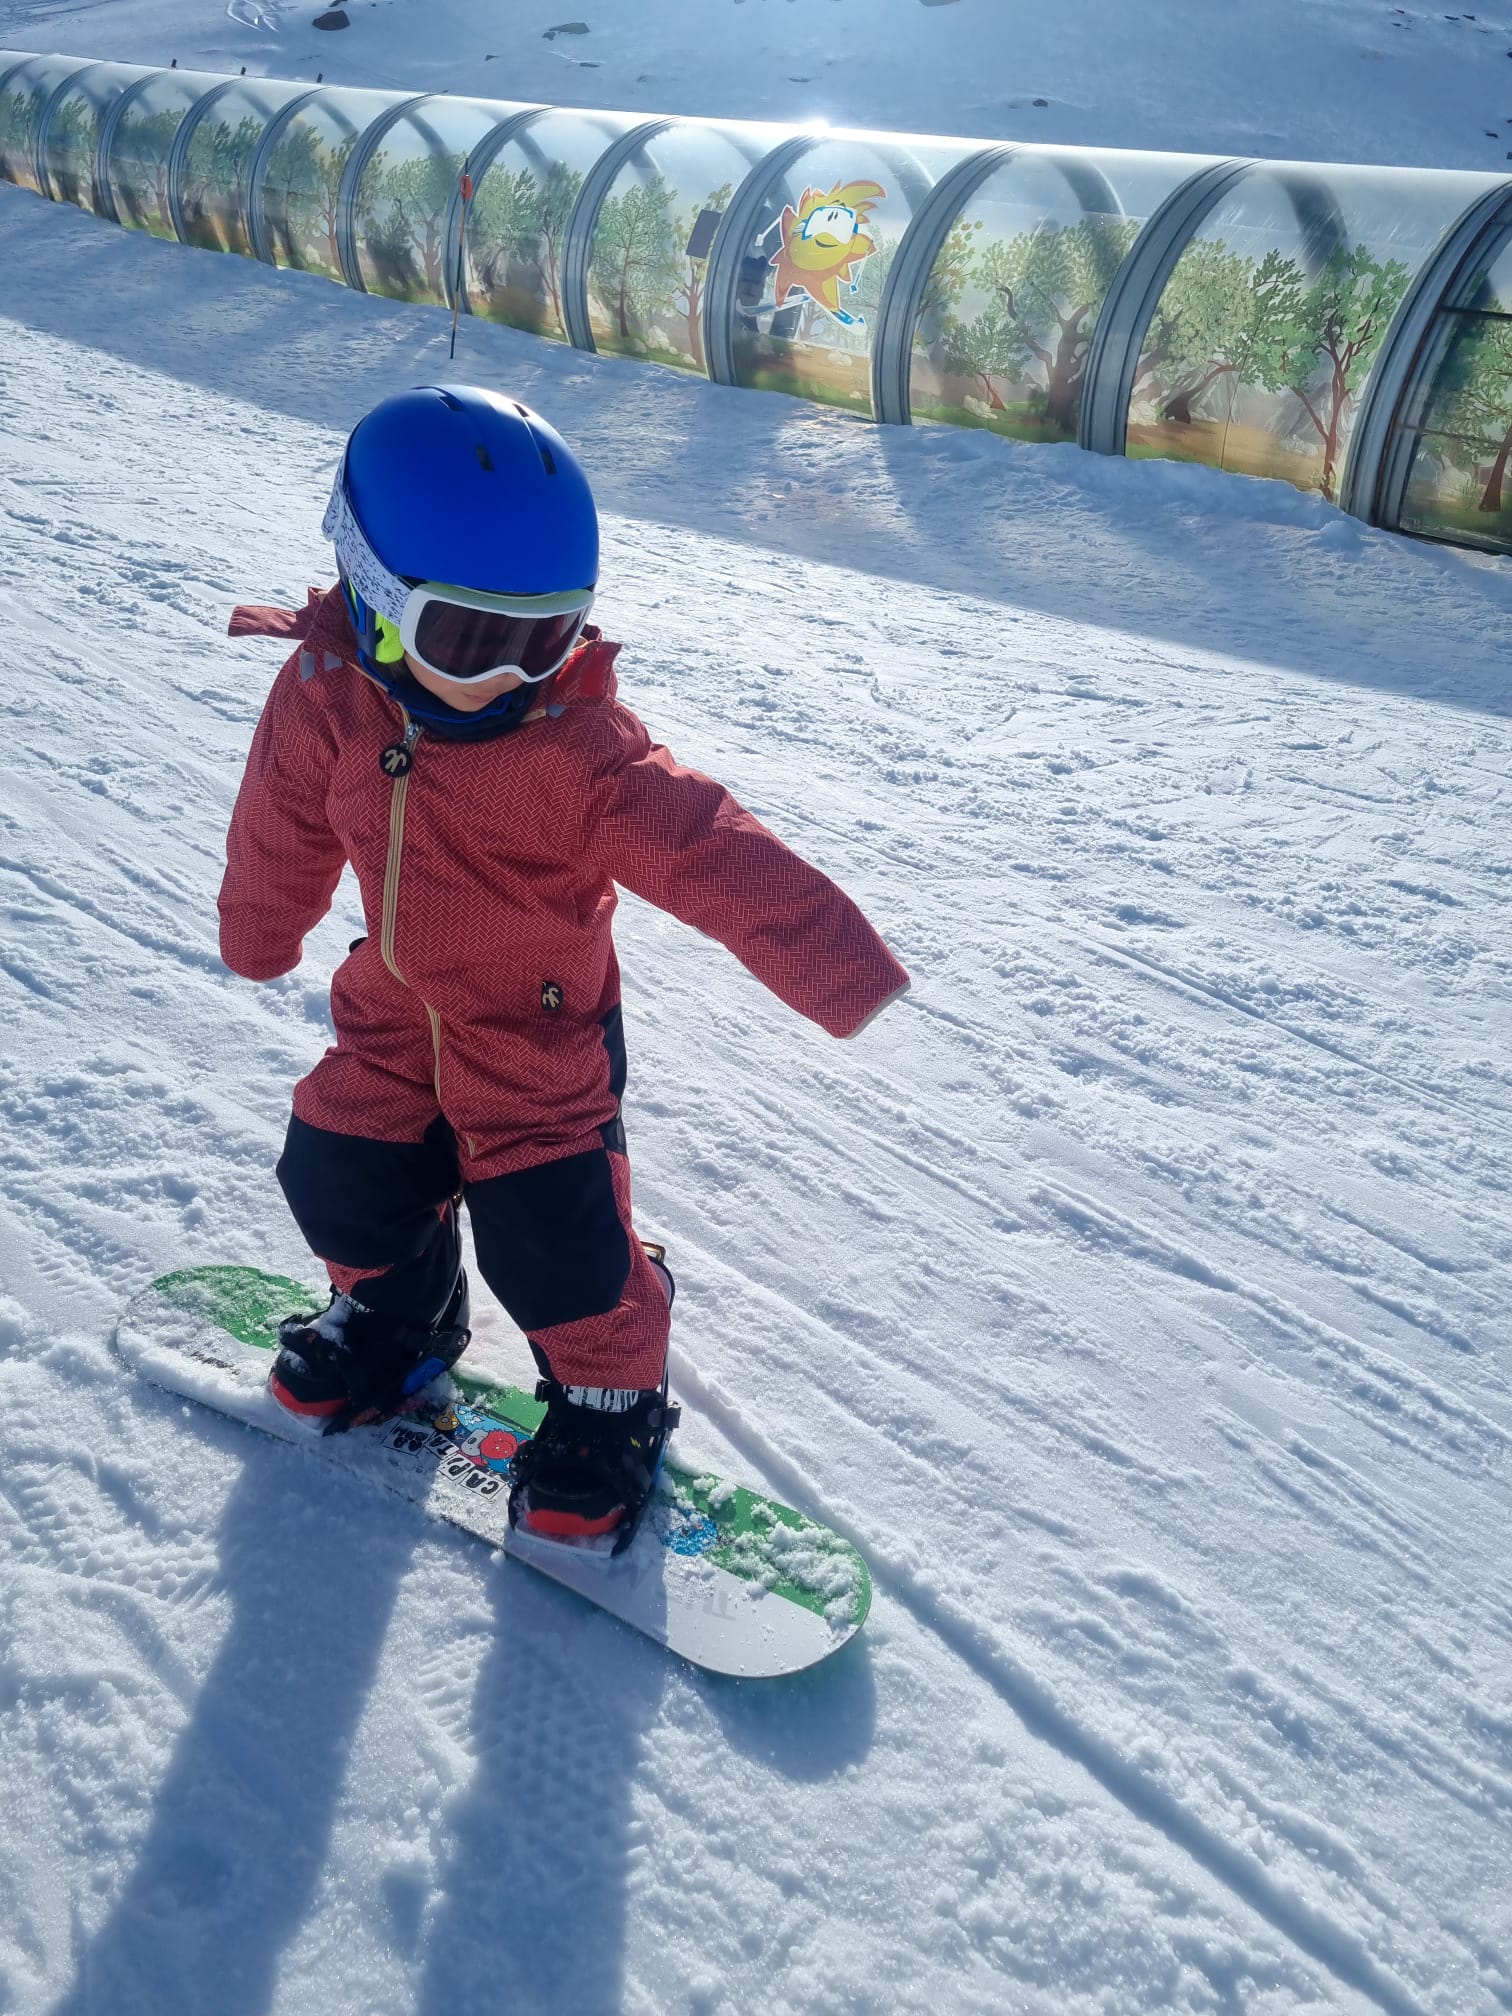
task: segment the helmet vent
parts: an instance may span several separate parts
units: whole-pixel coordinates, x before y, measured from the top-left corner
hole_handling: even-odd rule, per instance
[[[474,445],[474,452],[481,468],[486,472],[494,473],[494,466],[488,450],[485,444],[477,441]]]
[[[540,454],[546,474],[553,477],[557,472],[554,458],[548,445],[537,435],[531,423],[535,417],[531,410],[520,402],[514,401],[515,408],[525,425]]]
[[[447,389],[440,387],[433,388],[447,407],[454,412],[460,412],[464,410],[461,402]]]

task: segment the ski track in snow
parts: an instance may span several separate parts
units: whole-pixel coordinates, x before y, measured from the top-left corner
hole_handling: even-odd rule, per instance
[[[1512,2008],[1508,1307],[1512,1282],[1507,573],[1368,533],[1272,487],[921,431],[889,435],[786,401],[701,387],[473,327],[457,370],[532,397],[586,453],[606,512],[605,628],[626,638],[625,695],[683,759],[708,768],[862,899],[915,975],[915,992],[852,1046],[800,1025],[713,945],[627,898],[621,915],[638,1211],[678,1268],[677,1371],[690,1456],[759,1481],[849,1532],[878,1569],[877,1609],[858,1645],[791,1689],[749,1689],[700,1678],[527,1573],[125,1375],[105,1341],[126,1296],[166,1266],[241,1256],[311,1277],[271,1178],[292,1082],[328,1041],[327,977],[359,922],[346,884],[294,976],[253,989],[219,967],[213,906],[225,823],[277,646],[223,637],[232,601],[295,598],[329,571],[318,519],[343,430],[380,393],[445,372],[446,318],[136,239],[0,189],[5,462],[0,465],[0,1127],[0,1811],[0,2006],[65,2014],[222,2010],[435,2012],[497,2005],[544,2011],[1468,2011]],[[474,1351],[518,1376],[524,1348],[489,1308]]]

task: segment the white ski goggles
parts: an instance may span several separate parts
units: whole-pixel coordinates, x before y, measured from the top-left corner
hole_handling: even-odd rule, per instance
[[[322,528],[335,545],[343,580],[373,614],[379,662],[399,662],[407,653],[439,678],[464,685],[509,671],[526,684],[540,683],[560,669],[575,646],[595,597],[592,587],[539,596],[487,593],[449,584],[412,581],[393,573],[374,553],[346,499],[342,470],[338,472]]]
[[[509,670],[527,684],[543,682],[561,668],[577,642],[593,600],[592,590],[536,597],[485,594],[444,584],[420,583],[408,592],[397,627],[401,650],[444,680],[465,685]]]

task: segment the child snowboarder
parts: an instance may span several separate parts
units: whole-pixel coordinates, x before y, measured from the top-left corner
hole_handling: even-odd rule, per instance
[[[482,1278],[530,1341],[547,1417],[514,1466],[510,1517],[562,1541],[627,1540],[646,1503],[676,1411],[666,1400],[671,1278],[659,1252],[634,1238],[621,1102],[626,1070],[612,923],[616,882],[721,941],[780,998],[836,1036],[851,1036],[909,985],[906,973],[853,903],[704,775],[680,767],[615,697],[615,646],[586,623],[598,576],[598,525],[587,479],[561,437],[528,407],[484,389],[430,386],[384,400],[351,433],[326,515],[341,581],[300,612],[238,609],[231,631],[299,637],[264,706],[231,823],[220,905],[222,957],[237,974],[264,981],[291,971],[349,861],[359,881],[368,928],[332,980],[335,1043],[298,1086],[278,1176],[295,1220],[332,1279],[329,1307],[285,1322],[270,1383],[276,1401],[325,1432],[383,1418],[457,1361],[470,1335],[457,1209],[466,1199]]]

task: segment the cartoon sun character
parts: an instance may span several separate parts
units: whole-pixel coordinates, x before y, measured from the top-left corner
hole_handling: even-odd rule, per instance
[[[857,273],[876,247],[865,228],[875,204],[887,196],[884,188],[873,181],[838,183],[826,193],[806,187],[796,209],[786,206],[778,223],[781,243],[769,262],[776,270],[774,299],[780,309],[794,292],[804,292],[843,325],[859,325],[864,319],[840,307],[840,288],[843,281],[852,295],[858,291]]]

